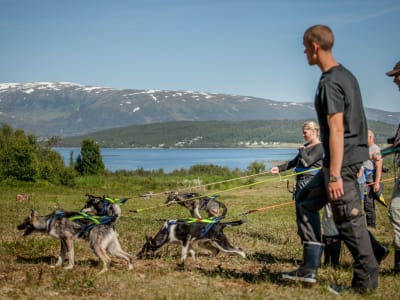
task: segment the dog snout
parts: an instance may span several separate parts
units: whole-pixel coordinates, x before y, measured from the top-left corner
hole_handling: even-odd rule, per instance
[[[17,226],[18,231],[19,230],[23,230],[26,229],[29,225],[30,224],[26,219],[25,221]]]

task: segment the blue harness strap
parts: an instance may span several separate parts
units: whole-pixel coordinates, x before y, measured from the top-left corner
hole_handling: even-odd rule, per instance
[[[81,220],[90,220],[91,222],[83,227],[81,233],[80,231],[79,236],[86,234],[97,225],[105,225],[109,224],[115,220],[115,217],[106,215],[102,216],[94,216],[83,212],[79,212],[79,213],[75,215],[68,218],[70,221]]]
[[[65,216],[65,215],[64,211],[59,210],[58,209],[55,213],[50,216],[47,226],[47,232],[51,231],[50,230],[51,224],[53,223],[56,218],[60,218]]]

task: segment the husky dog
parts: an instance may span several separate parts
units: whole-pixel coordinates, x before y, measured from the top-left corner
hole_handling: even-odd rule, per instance
[[[103,196],[103,197],[94,196],[89,194],[86,194],[87,199],[85,203],[84,208],[81,210],[82,212],[93,213],[96,215],[101,216],[107,215],[108,216],[116,216],[113,226],[117,224],[120,218],[122,212],[119,204],[125,203],[129,198],[114,199]]]
[[[140,259],[153,256],[161,247],[168,243],[179,243],[182,245],[181,258],[181,264],[184,264],[188,251],[194,259],[195,252],[191,244],[197,241],[198,245],[211,251],[215,256],[221,251],[228,253],[235,253],[245,258],[246,256],[245,252],[238,248],[232,246],[223,232],[223,229],[227,226],[237,226],[245,223],[241,220],[222,223],[221,224],[217,218],[213,223],[197,222],[190,223],[186,220],[177,219],[179,220],[169,220],[165,222],[154,238],[146,236],[146,242],[136,257]]]
[[[165,204],[171,204],[176,203],[188,209],[190,213],[193,218],[202,218],[198,210],[206,210],[208,217],[212,217],[225,218],[227,211],[227,207],[222,203],[216,200],[215,201],[216,196],[206,196],[200,197],[200,194],[196,193],[186,193],[181,195],[177,192],[169,192]]]
[[[133,269],[130,255],[122,250],[118,239],[118,235],[111,224],[116,217],[107,217],[105,224],[95,224],[90,219],[82,218],[77,218],[74,216],[79,216],[79,213],[58,211],[46,216],[39,216],[36,211],[32,210],[29,215],[22,224],[18,225],[18,230],[24,230],[23,236],[27,236],[33,232],[40,232],[48,234],[54,238],[59,239],[61,243],[61,249],[55,267],[61,266],[67,256],[69,263],[65,268],[71,270],[74,266],[74,240],[81,237],[88,241],[90,246],[93,251],[103,262],[103,267],[101,273],[107,271],[111,263],[111,260],[108,254],[121,258],[127,261],[129,270]]]

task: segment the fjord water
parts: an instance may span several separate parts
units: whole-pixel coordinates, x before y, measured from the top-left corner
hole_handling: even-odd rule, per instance
[[[293,158],[297,153],[297,148],[230,148],[196,149],[147,149],[125,148],[102,148],[101,153],[106,169],[111,171],[122,170],[135,170],[141,168],[145,170],[155,170],[162,169],[168,173],[176,169],[185,168],[198,164],[211,164],[226,167],[233,169],[237,168],[244,171],[252,162],[256,161],[265,164],[267,169],[282,161],[289,160]],[[68,166],[70,159],[70,154],[72,150],[74,161],[80,152],[80,148],[53,148],[63,156],[65,162]]]

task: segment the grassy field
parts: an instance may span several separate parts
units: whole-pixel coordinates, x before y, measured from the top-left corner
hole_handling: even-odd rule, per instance
[[[248,179],[209,187],[203,194],[220,193],[219,199],[228,206],[228,220],[238,219],[239,213],[258,208],[266,209],[244,216],[248,222],[238,227],[226,228],[225,233],[234,245],[243,249],[248,255],[247,259],[222,253],[213,258],[206,250],[199,249],[196,260],[188,258],[184,268],[178,267],[180,248],[173,245],[163,248],[160,258],[140,260],[134,259],[134,270],[128,271],[124,261],[115,258],[109,272],[98,276],[101,266],[85,241],[80,240],[75,243],[76,265],[74,269],[52,268],[59,251],[59,242],[45,235],[33,234],[24,238],[16,228],[34,207],[42,215],[48,214],[56,209],[75,210],[82,208],[86,193],[132,198],[122,207],[123,215],[117,227],[123,249],[135,256],[145,242],[145,234],[154,235],[160,227],[163,219],[189,217],[188,212],[180,206],[163,206],[165,188],[158,188],[157,181],[153,182],[154,197],[150,200],[141,199],[138,195],[147,192],[139,183],[128,180],[110,178],[86,180],[73,189],[42,184],[13,187],[9,185],[1,187],[0,258],[0,299],[127,299],[337,299],[325,289],[328,283],[349,285],[352,277],[351,256],[344,246],[341,255],[341,268],[322,267],[319,271],[318,283],[313,286],[282,281],[279,272],[295,269],[302,258],[302,249],[296,230],[294,207],[284,181],[279,181],[279,177],[261,176],[250,184]],[[377,203],[377,229],[373,231],[381,242],[390,248],[392,253],[381,264],[379,289],[369,297],[373,299],[398,299],[399,275],[394,275],[391,271],[393,267],[392,229],[387,216],[387,209]],[[16,193],[27,192],[31,198],[26,202],[16,202]],[[388,202],[393,181],[387,181],[385,194]],[[357,295],[346,295],[347,299],[362,299]],[[137,209],[144,209],[137,213],[131,211]],[[179,186],[178,178],[175,185]]]

